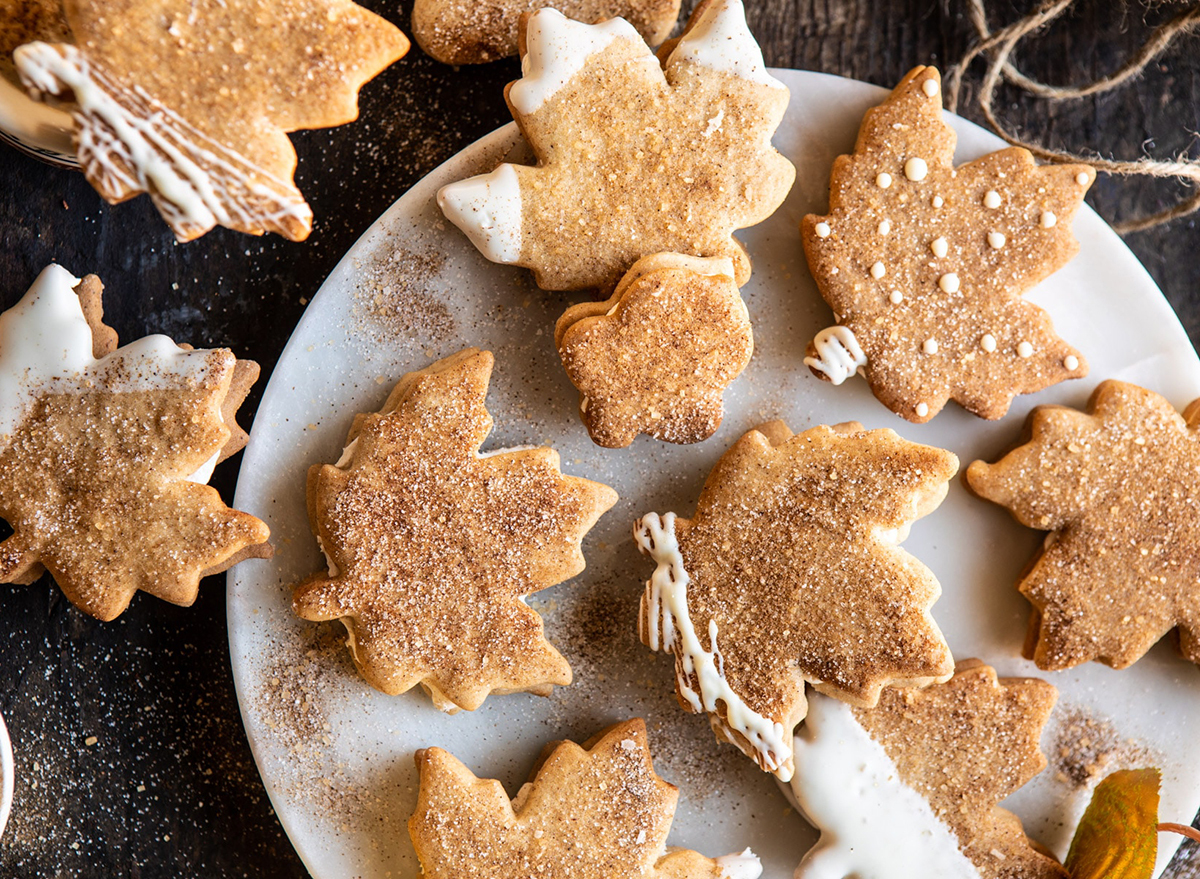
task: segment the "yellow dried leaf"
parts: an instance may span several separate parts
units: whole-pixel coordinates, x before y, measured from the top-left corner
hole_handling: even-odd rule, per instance
[[[1105,778],[1095,789],[1092,799],[1077,829],[1065,864],[1073,879],[1151,879],[1157,854],[1157,841],[1160,773],[1158,769],[1119,770]]]

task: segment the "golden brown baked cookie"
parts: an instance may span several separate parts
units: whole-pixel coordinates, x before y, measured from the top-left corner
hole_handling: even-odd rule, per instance
[[[90,183],[112,204],[146,191],[180,241],[190,240],[219,225],[255,234],[271,231],[299,241],[311,230],[311,211],[292,181],[297,159],[286,132],[343,124],[357,117],[357,92],[363,84],[407,51],[408,41],[393,25],[349,0],[290,0],[284,4],[257,0],[108,0],[104,3],[64,0],[65,20],[74,39],[69,43],[32,42],[17,49],[14,56],[22,80],[33,96],[56,96],[69,103],[75,122],[79,161]]]
[[[952,398],[976,415],[993,420],[1005,415],[1015,394],[1030,393],[1088,372],[1083,356],[1056,336],[1047,313],[1020,296],[1064,265],[1079,250],[1070,225],[1096,172],[1086,165],[1036,166],[1029,151],[1007,148],[954,168],[955,132],[943,121],[938,72],[931,67],[917,67],[906,76],[885,101],[865,114],[853,155],[839,156],[831,173],[829,214],[806,216],[801,225],[805,254],[819,290],[833,310],[837,326],[821,332],[809,347],[807,361],[814,373],[837,384],[861,369],[878,400],[909,421],[927,422]]]
[[[679,704],[695,713],[707,712],[718,738],[735,745],[785,782],[792,774],[792,730],[806,715],[804,684],[855,705],[874,706],[885,686],[923,686],[948,679],[954,669],[950,651],[928,611],[941,590],[931,571],[900,548],[912,522],[938,507],[958,466],[950,452],[908,442],[889,430],[865,431],[859,423],[816,427],[795,436],[778,420],[746,433],[720,460],[707,479],[692,519],[649,513],[635,525],[635,542],[658,566],[643,595],[638,627],[646,646],[674,654]]]
[[[101,285],[94,275],[80,281],[55,264],[45,269],[21,302],[0,316],[0,515],[15,532],[0,544],[0,583],[31,583],[47,569],[69,599],[90,615],[109,621],[123,612],[139,589],[181,606],[195,602],[200,578],[224,570],[245,557],[269,557],[268,527],[255,517],[225,507],[217,491],[206,484],[216,463],[241,448],[246,439],[233,417],[258,373],[257,363],[239,360],[227,349],[194,350],[154,335],[117,349],[116,333],[102,324]]]
[[[746,26],[741,0],[716,0],[698,6],[680,40],[659,64],[639,34],[621,18],[593,26],[571,21],[552,9],[542,9],[524,19],[521,44],[523,77],[506,88],[506,101],[537,159],[536,167],[501,164],[495,171],[444,186],[437,197],[443,211],[491,261],[531,268],[540,287],[553,290],[610,289],[641,256],[662,252],[733,258],[739,285],[750,276],[749,259],[731,233],[768,218],[784,199],[794,179],[794,167],[768,143],[788,104],[788,90],[767,73],[760,50]]]
[[[712,859],[689,850],[666,848],[679,791],[654,773],[643,720],[633,719],[607,728],[581,747],[570,741],[547,744],[532,776],[511,802],[499,781],[479,779],[447,751],[431,747],[415,754],[421,780],[417,806],[409,822],[409,831],[422,866],[422,874],[429,879],[527,879],[535,876],[601,879],[642,876],[654,879],[754,879],[762,873],[757,859],[748,849],[741,854]]]
[[[478,453],[493,424],[484,404],[493,364],[491,352],[468,349],[401,378],[380,412],[355,417],[343,457],[336,465],[313,465],[307,481],[310,524],[328,560],[328,568],[294,587],[294,612],[312,621],[340,619],[348,629],[351,655],[366,681],[387,694],[403,693],[419,683],[443,711],[478,708],[488,694],[527,691],[543,695],[572,680],[566,660],[544,638],[541,618],[523,602],[523,597],[568,579],[584,569],[581,539],[618,497],[610,487],[560,473],[558,453],[548,448],[524,448]]]
[[[1020,524],[1048,532],[1044,545],[1020,577],[1017,588],[1034,604],[1025,652],[1041,669],[1058,670],[1095,660],[1120,669],[1132,664],[1172,629],[1182,656],[1200,664],[1200,588],[1196,576],[1200,554],[1200,514],[1195,503],[1200,494],[1200,401],[1193,402],[1181,417],[1167,399],[1134,385],[1110,380],[1096,387],[1086,413],[1060,406],[1041,406],[1030,412],[1020,444],[993,465],[977,460],[966,471],[966,484],[978,496],[1007,507]]]
[[[977,660],[960,661],[951,680],[920,690],[886,690],[875,708],[852,708],[819,695],[813,697],[805,723],[796,740],[796,773],[791,786],[804,813],[823,835],[796,870],[795,879],[853,875],[862,879],[922,877],[945,879],[1068,879],[1065,867],[1030,843],[1017,816],[996,806],[1047,766],[1037,743],[1056,699],[1055,687],[1036,679],[1016,678],[998,679],[994,670]]]
[[[589,23],[620,17],[628,21],[650,45],[657,46],[667,38],[678,17],[681,0],[551,0],[544,2],[528,0],[415,0],[412,15],[412,29],[415,40],[425,52],[440,61],[455,65],[487,62],[518,54],[518,23],[522,14],[543,7],[554,8],[573,20]]]
[[[747,310],[734,280],[732,262],[726,258],[699,258],[673,254],[658,254],[640,259],[623,278],[608,301],[585,303],[569,308],[556,323],[555,342],[568,375],[581,394],[580,414],[594,442],[609,449],[628,446],[640,432],[673,443],[696,443],[713,435],[723,418],[722,394],[749,363],[753,350],[753,335]]]

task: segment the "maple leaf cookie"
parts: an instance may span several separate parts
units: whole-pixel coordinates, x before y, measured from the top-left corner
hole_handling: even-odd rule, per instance
[[[900,548],[912,522],[935,509],[944,497],[958,460],[949,452],[908,442],[889,430],[865,431],[859,423],[817,427],[795,435],[778,420],[746,433],[720,460],[707,479],[691,520],[650,513],[636,523],[634,536],[640,550],[658,564],[641,600],[639,631],[645,645],[674,654],[679,704],[694,713],[707,712],[717,738],[731,743],[785,782],[792,774],[792,730],[806,715],[804,684],[855,705],[875,706],[884,686],[923,686],[948,679],[954,669],[950,651],[928,610],[941,591],[933,573]]]
[[[806,362],[816,375],[838,384],[861,369],[876,397],[894,412],[915,423],[932,419],[951,398],[978,416],[994,420],[1006,414],[1013,397],[1088,373],[1082,354],[1056,336],[1047,313],[1020,296],[1064,265],[1079,250],[1070,224],[1096,174],[1086,165],[1037,166],[1029,152],[1014,146],[954,168],[955,133],[943,120],[938,71],[917,66],[882,103],[865,114],[853,155],[838,157],[831,175],[829,215],[806,215],[801,226],[804,249],[819,290],[833,310],[837,325],[820,333],[810,345]]]
[[[976,495],[1008,508],[1021,525],[1049,532],[1043,546],[1021,576],[1017,586],[1033,606],[1025,654],[1042,669],[1058,670],[1096,659],[1117,669],[1131,665],[1164,635],[1174,629],[1179,650],[1186,659],[1200,664],[1200,433],[1200,401],[1193,402],[1181,417],[1165,398],[1135,385],[1109,380],[1096,387],[1085,413],[1062,406],[1039,406],[1029,414],[1021,444],[992,465],[978,460],[967,469],[966,484]]]
[[[795,740],[796,772],[790,785],[804,813],[822,834],[795,871],[795,879],[906,879],[910,877],[949,879],[1067,879],[1067,870],[1031,845],[1017,817],[995,805],[1029,781],[1047,765],[1037,743],[1057,696],[1054,687],[1040,680],[1020,678],[998,679],[994,670],[975,659],[959,663],[951,680],[920,690],[885,690],[876,708],[854,707],[814,694],[805,723]]]
[[[783,201],[794,179],[794,167],[770,146],[770,137],[781,120],[789,98],[788,90],[766,72],[759,47],[748,30],[740,0],[716,0],[698,6],[682,36],[660,63],[635,29],[621,18],[594,25],[571,21],[553,9],[541,9],[524,19],[522,34],[522,78],[506,87],[506,101],[537,159],[537,166],[500,165],[493,172],[443,186],[437,197],[443,211],[490,261],[532,268],[540,288],[555,290],[611,288],[640,257],[661,252],[733,259],[739,285],[750,277],[749,259],[731,233],[767,219]]]
[[[565,312],[556,325],[555,342],[570,380],[581,391],[580,414],[594,442],[613,449],[628,446],[640,432],[673,443],[696,443],[713,435],[723,418],[722,392],[751,361],[753,337],[749,316],[734,279],[732,262],[727,258],[700,258],[671,254],[658,254],[640,259],[623,278],[608,301],[578,304]]]
[[[116,332],[102,324],[101,285],[95,275],[79,280],[57,265],[49,266],[15,307],[0,315],[0,516],[15,532],[0,544],[0,582],[29,584],[47,569],[65,594],[77,607],[103,621],[122,614],[139,589],[180,606],[194,603],[201,577],[222,571],[243,558],[270,556],[267,526],[253,516],[227,508],[208,481],[216,464],[244,446],[245,437],[233,418],[259,371],[256,363],[236,359],[227,349],[194,350],[153,335],[117,349]]]
[[[630,22],[647,43],[656,47],[667,38],[679,14],[680,0],[552,0],[548,3],[531,0],[490,0],[486,4],[470,0],[416,0],[413,7],[412,26],[414,37],[423,50],[437,60],[454,65],[489,62],[518,53],[519,20],[522,14],[548,5],[576,21],[593,22],[620,17]]]
[[[613,725],[580,747],[569,740],[547,745],[532,777],[511,802],[499,781],[478,778],[448,752],[434,747],[416,752],[420,781],[418,804],[407,825],[426,878],[439,879],[482,877],[489,879],[527,879],[532,876],[608,879],[637,876],[658,879],[756,879],[762,873],[758,859],[749,851],[713,859],[688,850],[665,847],[679,791],[654,773],[643,720],[637,719]]]
[[[72,39],[59,43],[33,41],[16,49],[13,56],[23,84],[35,98],[57,98],[67,103],[75,122],[78,158],[88,180],[110,204],[147,192],[180,241],[192,240],[218,225],[254,234],[271,231],[301,241],[311,232],[312,212],[292,180],[297,159],[286,132],[339,125],[357,118],[357,92],[362,85],[406,52],[409,42],[393,25],[349,0],[177,0],[64,1],[61,8]]]
[[[568,579],[584,569],[581,539],[618,497],[611,487],[560,473],[558,453],[548,448],[510,449],[481,454],[478,450],[494,424],[484,404],[493,364],[491,353],[468,349],[401,378],[380,412],[356,416],[339,463],[312,467],[307,478],[310,524],[328,560],[328,569],[295,586],[293,607],[301,618],[316,621],[340,619],[348,630],[351,655],[366,681],[383,692],[397,695],[420,683],[441,710],[476,709],[490,693],[527,691],[547,696],[554,686],[571,683],[571,672],[564,658],[544,638],[541,618],[523,602],[523,597]]]

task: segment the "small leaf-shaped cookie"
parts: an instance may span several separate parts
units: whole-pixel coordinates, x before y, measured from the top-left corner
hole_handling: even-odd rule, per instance
[[[661,65],[635,29],[621,18],[594,25],[573,22],[552,9],[542,9],[526,18],[522,35],[522,78],[508,86],[505,99],[539,162],[534,167],[502,164],[492,172],[444,186],[437,198],[447,217],[464,231],[489,260],[532,268],[539,287],[555,290],[610,288],[642,256],[663,252],[733,258],[739,285],[750,276],[749,259],[731,233],[769,218],[785,197],[794,179],[794,167],[769,145],[788,102],[788,90],[765,71],[760,50],[747,28],[741,0],[708,0],[697,7],[681,39],[665,48]]]
[[[718,429],[723,416],[722,393],[749,363],[753,350],[753,336],[748,313],[734,280],[732,263],[729,259],[688,257],[677,254],[654,254],[635,263],[607,301],[584,303],[568,309],[556,324],[555,342],[569,377],[581,394],[580,413],[594,442],[613,449],[628,446],[640,432],[672,443],[694,443],[705,439]]]
[[[806,722],[796,738],[796,772],[791,786],[805,815],[823,834],[795,871],[795,879],[907,879],[913,877],[948,879],[1066,879],[1068,873],[1058,862],[1032,847],[1017,817],[996,805],[1047,766],[1037,744],[1056,698],[1055,688],[1037,679],[998,679],[994,670],[974,659],[959,663],[951,680],[920,690],[886,690],[875,708],[853,708],[819,695],[812,697]]]
[[[601,732],[582,747],[568,741],[548,745],[532,778],[511,802],[498,780],[480,780],[448,752],[433,747],[416,753],[421,782],[417,806],[408,828],[427,879],[527,879],[540,876],[579,879],[618,879],[624,877],[663,879],[755,879],[762,873],[757,858],[749,852],[712,859],[682,848],[667,851],[666,843],[679,791],[658,777],[653,769],[642,719],[623,722]]]
[[[243,558],[270,556],[267,526],[255,517],[225,507],[217,491],[206,484],[217,462],[240,449],[246,440],[233,417],[259,371],[255,363],[237,360],[229,350],[195,350],[176,345],[164,336],[150,336],[118,349],[115,332],[101,323],[100,282],[92,275],[81,282],[56,264],[46,268],[21,302],[0,316],[0,515],[15,532],[0,544],[0,583],[30,583],[47,569],[72,603],[103,621],[121,615],[139,589],[181,606],[195,602],[201,577],[222,571]]]
[[[1059,406],[1039,406],[1029,414],[1023,443],[992,465],[978,460],[967,469],[966,483],[977,495],[1008,508],[1020,524],[1050,532],[1042,549],[1022,574],[1017,587],[1034,605],[1026,651],[1041,669],[1058,670],[1095,659],[1118,669],[1132,664],[1165,634],[1175,628],[1181,653],[1190,661],[1200,663],[1200,430],[1200,401],[1194,402],[1182,418],[1162,396],[1130,384],[1110,380],[1098,385],[1085,412]]]
[[[861,368],[877,398],[900,416],[919,423],[932,419],[950,398],[980,417],[995,419],[1005,414],[1015,394],[1034,392],[1068,378],[1082,378],[1088,369],[1080,353],[1055,336],[1048,314],[1020,296],[1061,267],[1079,250],[1070,223],[1096,173],[1084,165],[1037,166],[1024,148],[1007,148],[954,168],[955,133],[942,118],[939,75],[934,68],[919,67],[910,72],[882,104],[866,112],[853,153],[836,159],[831,176],[829,214],[805,216],[801,229],[808,262],[821,294],[832,308],[838,326],[817,335],[806,361],[818,375],[839,383]]]
[[[635,541],[658,565],[641,601],[640,636],[649,647],[674,653],[680,705],[696,713],[707,712],[718,738],[731,742],[784,781],[792,776],[792,730],[805,716],[804,684],[856,705],[874,706],[884,686],[923,686],[948,679],[954,669],[949,650],[929,611],[941,588],[931,572],[898,546],[914,521],[938,507],[958,466],[952,453],[906,441],[889,430],[866,431],[858,424],[816,427],[795,436],[779,421],[746,433],[719,461],[706,482],[692,520],[649,513],[635,526]]]
[[[608,486],[560,473],[558,453],[546,447],[478,452],[493,424],[484,404],[494,359],[489,352],[469,349],[402,378],[379,413],[356,416],[343,460],[336,465],[316,465],[309,471],[308,500],[311,525],[328,560],[328,569],[295,586],[294,609],[299,616],[314,621],[341,619],[349,633],[352,658],[367,681],[385,693],[398,694],[420,683],[442,710],[476,709],[490,692],[532,691],[546,696],[555,684],[570,684],[571,672],[564,658],[544,639],[541,619],[522,598],[576,575],[585,567],[580,545],[585,534],[618,497]]]
[[[439,61],[454,65],[483,63],[518,54],[518,23],[522,13],[546,6],[556,9],[572,19],[589,23],[619,17],[629,21],[650,45],[657,46],[668,36],[679,14],[680,0],[514,0],[414,0],[412,17],[412,31],[417,42],[424,51]]]
[[[297,158],[286,132],[338,125],[356,119],[358,88],[407,51],[408,41],[392,24],[349,0],[155,0],[109,0],[105,2],[63,1],[63,12],[73,40],[69,43],[34,42],[18,48],[13,56],[24,84],[35,97],[56,96],[69,103],[75,121],[78,158],[87,178],[106,200],[115,204],[146,191],[181,242],[192,239],[219,225],[258,235],[270,230],[297,241],[308,237],[312,213],[292,180]]]

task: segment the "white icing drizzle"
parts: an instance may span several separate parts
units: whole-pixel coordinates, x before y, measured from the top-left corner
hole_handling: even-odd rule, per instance
[[[509,264],[514,263],[520,258],[522,247],[522,201],[519,183],[514,165],[505,163],[487,174],[479,175],[449,184],[440,189],[437,196],[439,206],[447,218],[464,232],[485,257],[494,262]],[[546,8],[543,12],[555,12]]]
[[[641,551],[655,560],[657,567],[646,588],[639,626],[641,637],[652,650],[675,651],[677,683],[680,695],[698,713],[704,710],[715,717],[718,703],[724,704],[726,712],[725,722],[728,727],[744,736],[756,753],[759,764],[785,782],[790,780],[791,743],[784,725],[754,711],[730,685],[723,673],[723,664],[717,644],[717,623],[710,619],[709,630],[711,652],[703,649],[689,614],[686,589],[691,579],[684,567],[674,527],[675,513],[648,513],[637,522],[634,538]]]
[[[211,350],[182,350],[164,335],[151,335],[122,347],[98,360],[93,357],[93,336],[74,289],[81,281],[54,263],[42,271],[22,300],[0,315],[0,448],[18,428],[39,396],[49,393],[84,393],[90,386],[113,392],[129,392],[195,386],[202,382],[209,371]],[[196,482],[207,483],[219,456],[219,447],[205,463],[186,479]]]
[[[742,0],[718,0],[708,6],[699,19],[681,38],[668,59],[668,66],[680,63],[690,63],[707,68],[724,72],[751,82],[782,89],[787,88],[767,72],[761,49],[748,28]]]
[[[866,365],[867,359],[852,330],[847,327],[834,325],[819,332],[813,342],[818,357],[806,357],[804,361],[806,365],[824,374],[835,385],[839,385],[856,373],[859,368]]]
[[[228,147],[213,140],[140,89],[124,89],[74,46],[35,42],[18,47],[13,53],[23,84],[34,94],[71,95],[79,159],[88,179],[109,196],[118,198],[146,191],[181,241],[195,238],[217,225],[254,231],[273,231],[294,239],[304,238],[311,227],[312,212],[294,185],[269,173]]]
[[[822,832],[819,841],[805,856],[795,871],[795,879],[924,879],[979,879],[980,872],[962,852],[951,829],[936,817],[928,801],[901,779],[897,768],[883,747],[859,724],[849,706],[827,696],[810,692],[807,718],[794,743],[796,770],[790,786],[805,816]]]
[[[748,847],[739,853],[721,856],[715,859],[719,870],[719,879],[758,879],[762,873],[762,866],[758,857]]]
[[[509,101],[519,113],[527,115],[535,113],[555,94],[567,85],[584,66],[591,56],[602,51],[617,39],[633,39],[649,52],[638,32],[624,19],[616,18],[594,25],[573,21],[554,9],[542,7],[529,17],[526,29],[526,53],[522,59],[522,78],[514,83],[508,94]]]
[[[918,182],[922,180],[927,176],[928,170],[927,163],[922,158],[914,157],[909,159],[905,162],[904,169],[905,176],[911,181]]]

